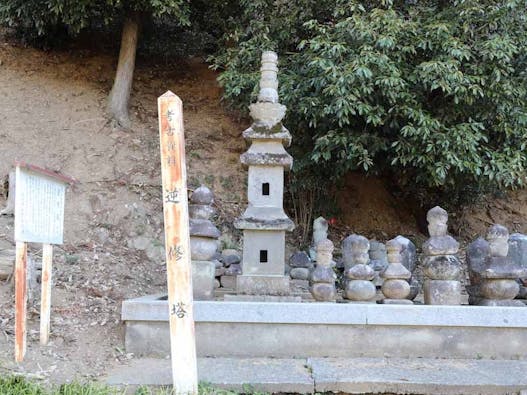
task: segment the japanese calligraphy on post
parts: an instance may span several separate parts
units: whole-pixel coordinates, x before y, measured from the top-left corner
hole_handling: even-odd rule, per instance
[[[158,98],[160,144],[161,158],[166,255],[170,335],[173,381],[175,393],[197,394],[197,371],[193,311],[193,298],[191,280],[191,266],[186,169],[182,103],[178,97],[170,91]]]

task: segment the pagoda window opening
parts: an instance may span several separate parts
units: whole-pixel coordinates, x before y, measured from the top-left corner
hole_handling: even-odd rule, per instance
[[[260,263],[267,263],[268,261],[268,251],[266,250],[260,250]]]
[[[262,183],[262,195],[267,196],[271,195],[270,194],[270,185],[267,181],[267,183]]]

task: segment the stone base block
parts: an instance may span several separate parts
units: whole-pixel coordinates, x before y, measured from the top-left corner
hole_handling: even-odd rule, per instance
[[[406,299],[384,299],[379,302],[379,303],[384,304],[412,304],[414,303],[410,300]]]
[[[459,281],[449,280],[425,280],[423,288],[425,305],[461,305],[461,284]]]
[[[517,307],[525,307],[526,305],[522,301],[518,300],[499,300],[483,299],[479,299],[478,304],[480,306],[496,306]]]
[[[215,263],[210,261],[192,261],[192,274],[193,294],[194,300],[209,300],[214,297],[215,281]]]
[[[225,276],[221,276],[220,281],[222,287],[225,288],[229,289],[236,290],[236,285],[237,279],[236,281],[236,276],[231,276],[223,275]]]
[[[248,275],[239,275],[237,279],[236,289],[239,294],[258,295],[290,295],[290,290],[289,277],[283,276]]]

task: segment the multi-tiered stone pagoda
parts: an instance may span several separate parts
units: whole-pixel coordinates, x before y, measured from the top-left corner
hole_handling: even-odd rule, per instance
[[[243,247],[242,274],[237,279],[237,293],[263,295],[287,295],[289,291],[289,277],[285,275],[285,232],[293,230],[294,224],[283,211],[284,170],[291,170],[293,159],[283,147],[291,144],[291,135],[281,122],[285,115],[286,107],[280,104],[278,96],[277,57],[275,52],[267,51],[262,53],[260,88],[257,103],[250,105],[250,114],[253,120],[252,126],[243,132],[244,138],[252,143],[248,151],[241,155],[241,162],[248,167],[248,206],[245,212],[235,223],[236,228],[243,230]]]

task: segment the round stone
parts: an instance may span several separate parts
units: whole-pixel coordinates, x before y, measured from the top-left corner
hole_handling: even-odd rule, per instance
[[[310,287],[310,291],[314,299],[318,301],[335,301],[336,297],[336,288],[334,284],[324,283],[315,283]]]
[[[240,263],[241,259],[239,255],[223,255],[222,253],[222,260],[225,266],[227,267],[231,265]]]
[[[190,204],[189,207],[189,217],[192,219],[209,219],[215,213],[215,209],[211,206],[210,205],[194,204]]]
[[[411,272],[402,265],[402,263],[390,263],[380,274],[381,278],[386,279],[409,279],[411,276]]]
[[[347,283],[345,291],[345,298],[356,301],[367,301],[371,300],[375,297],[376,293],[376,287],[372,282],[364,280],[352,280]]]
[[[359,264],[354,266],[347,270],[345,274],[348,279],[365,280],[371,280],[374,278],[375,272],[370,266],[362,264]]]
[[[384,281],[384,282],[381,288],[382,292],[386,298],[391,299],[406,299],[410,293],[410,286],[407,281],[399,279],[388,279]]]
[[[212,204],[214,200],[214,196],[211,190],[202,184],[201,186],[194,191],[191,196],[190,200],[192,204],[210,205]]]
[[[191,260],[199,260],[206,261],[211,260],[214,256],[219,246],[219,242],[215,239],[203,237],[196,237],[194,236],[190,238],[191,254]]]
[[[190,222],[190,229],[189,227],[190,236],[197,236],[214,238],[218,238],[221,236],[221,232],[217,229],[211,221],[206,219],[190,219],[189,224]]]
[[[431,279],[438,280],[455,280],[459,278],[461,271],[461,264],[457,257],[450,255],[443,255],[441,256],[433,256],[425,257],[423,261],[424,268],[424,272],[425,276]]]
[[[496,299],[500,300],[509,299],[514,299],[519,292],[520,288],[516,280],[510,279],[494,279],[492,280],[487,280],[482,283],[480,287],[480,291],[482,295],[485,299]]]
[[[289,259],[288,264],[293,268],[312,268],[313,264],[308,254],[302,251],[298,251],[298,252],[293,253]]]
[[[311,273],[310,277],[310,281],[314,283],[320,283],[318,282],[327,283],[334,283],[335,279],[336,279],[336,275],[333,270],[329,267],[323,266],[317,266]]]
[[[455,255],[459,250],[459,243],[452,237],[448,235],[444,235],[446,236],[433,237],[427,240],[422,246],[423,254],[430,256],[443,255]]]
[[[225,275],[230,276],[234,276],[242,274],[242,270],[240,264],[231,264],[225,271]]]
[[[308,280],[310,272],[311,271],[307,268],[292,268],[290,272],[290,276],[292,279],[307,280]]]

